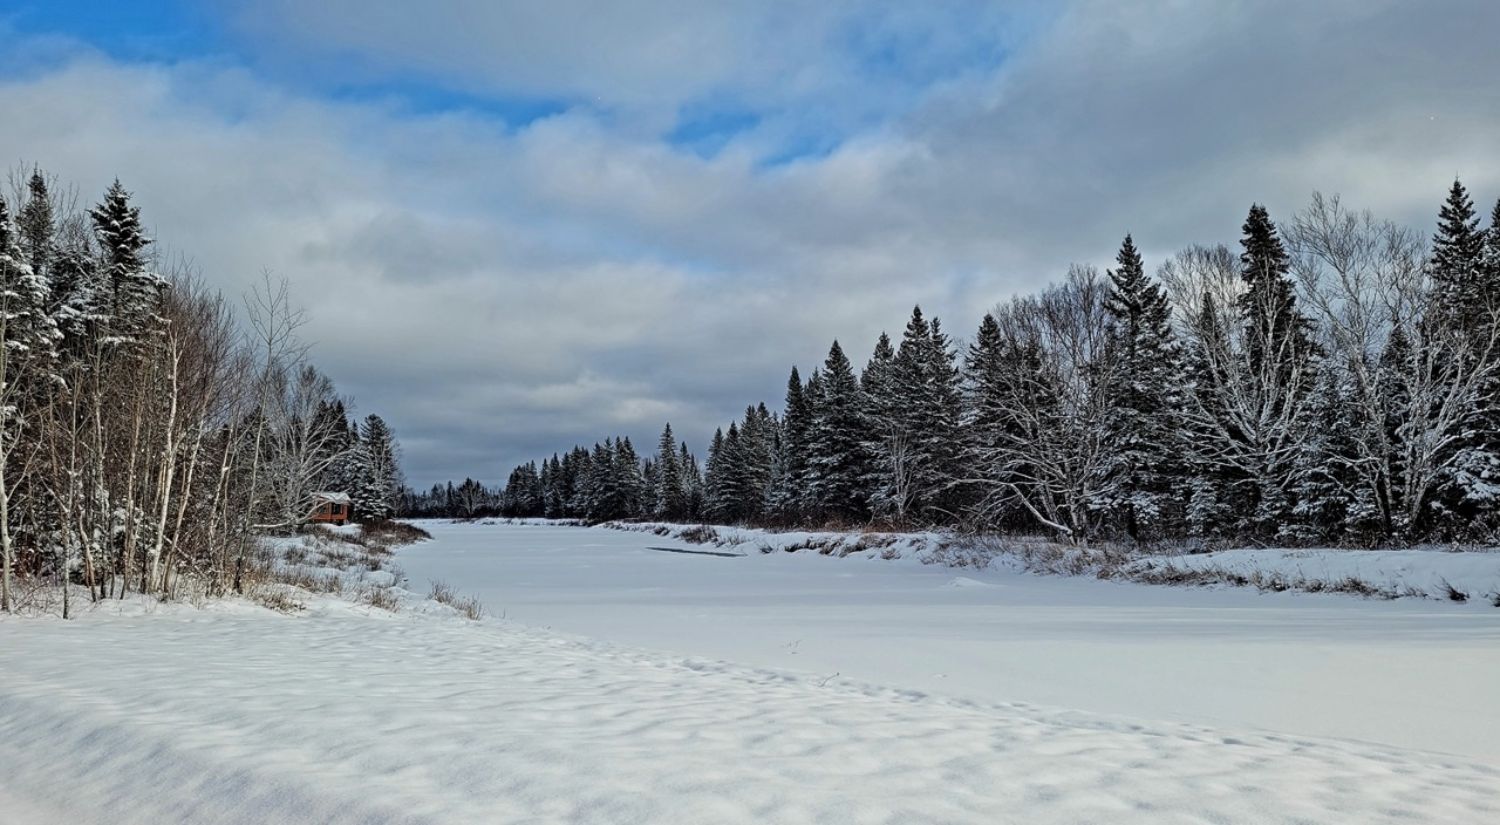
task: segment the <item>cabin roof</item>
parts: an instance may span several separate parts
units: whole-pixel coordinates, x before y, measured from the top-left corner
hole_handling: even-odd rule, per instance
[[[311,494],[315,502],[320,503],[347,504],[351,503],[351,499],[348,493],[334,492],[315,492]]]

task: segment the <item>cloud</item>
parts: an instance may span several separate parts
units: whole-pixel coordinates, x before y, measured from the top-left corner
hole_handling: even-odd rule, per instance
[[[963,17],[836,4],[803,22],[792,5],[729,6],[713,15],[654,5],[627,19],[560,5],[554,14],[440,2],[424,17],[355,14],[335,3],[264,6],[246,35],[312,61],[351,51],[373,72],[421,71],[489,93],[598,98],[608,105],[571,104],[521,125],[471,109],[419,113],[397,99],[347,100],[232,58],[139,64],[49,42],[49,59],[0,79],[0,157],[39,162],[95,197],[117,174],[128,184],[162,243],[191,254],[211,282],[236,294],[269,269],[292,280],[306,301],[317,360],[365,411],[381,411],[398,430],[415,483],[471,475],[498,482],[512,464],[616,432],[650,445],[664,420],[697,446],[749,402],[779,400],[789,365],[816,366],[835,336],[861,364],[880,329],[899,330],[914,302],[943,317],[950,333],[964,337],[993,303],[1056,278],[1072,260],[1106,263],[1127,230],[1156,261],[1187,242],[1233,242],[1251,199],[1285,220],[1317,188],[1426,229],[1454,173],[1486,200],[1500,194],[1492,144],[1500,110],[1488,86],[1500,63],[1485,34],[1500,28],[1500,10],[1480,2],[1446,15],[1400,3],[1072,3],[993,63],[970,56],[974,45],[1015,35],[959,33]],[[620,113],[682,103],[725,88],[768,114],[704,154]],[[785,134],[778,120],[818,121],[815,104],[896,74],[904,91],[862,103],[880,117],[846,117],[826,152],[767,164]],[[885,62],[874,45],[902,35]],[[856,42],[830,55],[824,44]]]

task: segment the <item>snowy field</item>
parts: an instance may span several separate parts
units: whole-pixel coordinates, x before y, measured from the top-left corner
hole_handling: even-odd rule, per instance
[[[646,534],[600,529],[431,522],[424,524],[439,540],[403,549],[398,559],[416,591],[433,579],[447,581],[515,621],[640,647],[897,687],[980,702],[1023,702],[1099,713],[1342,738],[1500,760],[1500,611],[1481,598],[1462,604],[1420,599],[1374,600],[1338,595],[1154,586],[998,571],[957,570],[906,559],[836,558],[805,552],[724,558],[653,551],[651,546],[715,550]]]
[[[798,554],[711,557],[649,548],[703,549],[643,534],[574,528],[432,524],[436,540],[399,551],[413,591],[438,578],[483,598],[497,617],[476,623],[406,609],[394,614],[324,596],[291,618],[239,603],[97,611],[74,622],[31,618],[0,621],[0,823],[1074,823],[1500,822],[1500,612],[1486,605],[1159,587],[1003,573],[966,574],[922,564]]]

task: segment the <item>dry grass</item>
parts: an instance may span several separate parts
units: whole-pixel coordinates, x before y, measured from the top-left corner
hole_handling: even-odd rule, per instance
[[[425,530],[409,523],[397,521],[384,521],[362,525],[360,537],[362,543],[373,552],[382,552],[388,554],[396,547],[429,540],[433,537]]]
[[[1461,603],[1466,602],[1469,597],[1468,593],[1459,590],[1445,579],[1442,582],[1442,593],[1451,601]]]
[[[360,602],[374,607],[396,613],[400,607],[400,599],[390,588],[380,587],[372,587],[363,591],[360,595]]]
[[[698,525],[682,530],[677,537],[686,542],[696,544],[716,543],[720,537],[713,527],[706,525]]]
[[[1204,586],[1221,584],[1239,587],[1253,587],[1263,592],[1279,592],[1338,593],[1368,598],[1393,599],[1404,597],[1426,597],[1425,593],[1411,587],[1400,589],[1378,585],[1354,576],[1333,580],[1311,579],[1301,576],[1292,576],[1276,571],[1253,571],[1245,573],[1217,568],[1198,569],[1178,567],[1174,565],[1162,565],[1134,569],[1120,573],[1121,578],[1140,583],[1182,586]]]
[[[430,583],[429,598],[442,604],[452,607],[467,619],[477,621],[483,617],[485,612],[482,603],[474,596],[461,596],[453,587],[442,581],[435,580]]]
[[[285,567],[277,570],[272,574],[272,578],[278,582],[303,589],[313,593],[335,593],[341,589],[341,583],[337,575],[329,573],[321,573],[301,567]]]
[[[306,609],[306,605],[296,600],[282,588],[257,588],[251,595],[252,600],[264,607],[285,614],[293,614],[298,613]]]

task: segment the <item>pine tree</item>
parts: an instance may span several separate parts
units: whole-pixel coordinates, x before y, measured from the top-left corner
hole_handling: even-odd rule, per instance
[[[694,519],[702,517],[705,511],[705,499],[703,475],[697,459],[690,451],[687,445],[684,441],[679,449],[678,462],[687,503],[685,518]]]
[[[936,318],[930,324],[916,306],[905,329],[899,350],[892,355],[889,340],[883,335],[862,381],[867,401],[867,450],[874,459],[869,487],[875,512],[889,515],[901,523],[914,515],[935,521],[956,506],[955,485],[959,476],[961,393],[955,355]]]
[[[1172,526],[1180,497],[1177,480],[1181,473],[1179,429],[1182,378],[1180,353],[1171,324],[1169,303],[1161,287],[1147,276],[1142,258],[1127,234],[1117,256],[1117,267],[1108,272],[1111,283],[1105,306],[1113,321],[1110,344],[1116,363],[1108,389],[1111,403],[1107,437],[1113,457],[1110,473],[1116,479],[1115,492],[1107,504],[1118,515],[1125,533],[1134,541],[1161,536]]]
[[[398,447],[392,432],[380,416],[371,413],[364,421],[355,465],[358,473],[358,486],[351,492],[356,516],[364,521],[379,521],[390,518],[394,511],[401,486],[401,474],[397,457]]]
[[[1240,298],[1241,318],[1244,324],[1248,393],[1238,398],[1236,427],[1245,443],[1243,466],[1250,466],[1253,483],[1238,500],[1253,506],[1241,528],[1263,537],[1274,535],[1289,518],[1296,502],[1292,499],[1294,445],[1304,437],[1308,421],[1307,399],[1317,378],[1317,360],[1322,353],[1312,339],[1312,322],[1298,311],[1290,274],[1290,259],[1264,206],[1252,205],[1242,237],[1241,272],[1247,288]]]
[[[614,484],[618,492],[618,503],[613,518],[633,518],[643,514],[645,484],[640,460],[629,438],[624,437],[617,440],[613,466]]]
[[[793,366],[788,380],[782,423],[782,435],[779,452],[780,473],[772,491],[772,508],[779,519],[785,522],[798,522],[807,509],[807,477],[809,441],[812,413],[797,367]]]
[[[839,520],[861,520],[867,517],[869,492],[865,486],[869,464],[865,448],[864,403],[861,390],[850,363],[836,340],[830,350],[821,373],[815,376],[819,390],[809,438],[809,488],[818,509],[824,518]]]
[[[710,444],[704,478],[703,510],[705,518],[711,520],[727,520],[731,518],[733,494],[731,458],[726,449],[726,437],[722,429],[716,429]]]
[[[960,480],[968,474],[963,464],[962,443],[962,375],[958,365],[958,354],[945,333],[938,318],[934,317],[930,327],[931,342],[927,352],[928,361],[927,370],[931,408],[927,428],[923,432],[925,439],[926,472],[922,479],[923,488],[919,503],[928,520],[936,522],[951,516],[967,503]]]
[[[740,431],[740,460],[738,500],[737,511],[741,520],[754,523],[761,518],[770,495],[770,489],[775,461],[778,424],[763,403],[757,406],[747,407]]]
[[[40,170],[34,170],[28,181],[28,194],[25,202],[18,211],[16,220],[21,250],[34,273],[45,279],[49,273],[54,252],[55,219],[52,199],[45,179]]]
[[[654,510],[656,517],[668,521],[677,521],[687,518],[688,499],[684,484],[684,479],[677,448],[677,442],[669,422],[664,428],[659,441],[655,464],[657,479],[657,493]]]
[[[1445,321],[1464,329],[1474,329],[1487,321],[1487,308],[1495,298],[1487,289],[1484,262],[1486,243],[1485,233],[1479,231],[1479,221],[1467,189],[1456,179],[1440,211],[1439,226],[1433,240],[1428,272],[1433,282],[1439,308]]]
[[[46,310],[48,291],[46,282],[27,260],[6,202],[0,197],[0,336],[3,340],[6,373],[4,391],[7,397],[4,404],[15,405],[24,397],[34,398],[33,392],[55,377],[58,339],[60,335],[54,320]],[[29,382],[29,387],[21,387],[19,382]]]
[[[1290,275],[1290,258],[1266,209],[1256,203],[1251,209],[1243,228],[1241,263],[1241,273],[1247,288],[1240,298],[1241,315],[1246,326],[1247,354],[1252,375],[1272,370],[1284,383],[1298,382],[1304,389],[1312,376],[1294,376],[1291,371],[1305,365],[1316,351],[1310,335],[1311,322],[1296,309],[1296,301]]]
[[[896,352],[888,335],[882,332],[859,380],[864,402],[864,449],[872,458],[867,476],[860,484],[870,492],[870,508],[876,515],[889,516],[898,522],[904,521],[911,503],[912,489],[911,467],[914,457],[905,412],[909,399],[903,397]],[[915,320],[920,321],[920,307],[915,312]],[[922,321],[922,335],[929,331]]]
[[[101,310],[108,321],[111,336],[117,340],[128,341],[147,333],[160,321],[156,313],[166,284],[158,275],[148,269],[142,253],[151,240],[144,234],[140,219],[140,209],[130,204],[130,196],[117,179],[107,192],[103,201],[90,212],[103,256],[104,304]]]
[[[1497,358],[1490,348],[1496,334],[1497,312],[1500,308],[1500,255],[1499,224],[1482,231],[1470,195],[1456,179],[1441,210],[1427,271],[1433,285],[1436,312],[1427,324],[1458,332],[1444,356],[1452,383],[1462,382],[1461,376]],[[1500,511],[1500,409],[1491,403],[1480,408],[1448,434],[1458,448],[1441,495],[1444,507],[1469,524],[1466,537],[1484,537],[1497,526],[1492,522]],[[1483,395],[1491,399],[1500,394],[1500,375],[1490,375],[1484,383]],[[1446,340],[1437,330],[1426,330],[1428,338]],[[1500,203],[1496,206],[1496,217],[1500,217]]]

